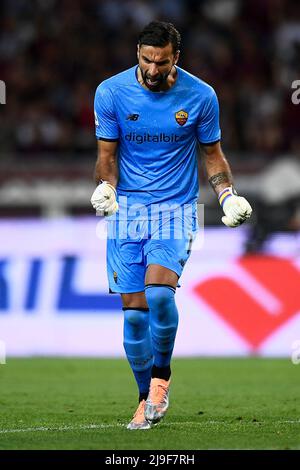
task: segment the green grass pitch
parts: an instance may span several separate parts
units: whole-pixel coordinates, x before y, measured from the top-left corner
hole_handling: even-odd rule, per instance
[[[137,389],[127,361],[120,359],[89,359],[31,358],[27,359],[8,359],[6,365],[0,365],[0,449],[73,449],[147,450],[243,449],[300,449],[300,409],[299,404],[300,366],[293,365],[289,359],[233,358],[211,358],[173,359],[170,407],[164,421],[150,430],[138,431],[128,431],[125,426],[130,419],[137,405]]]

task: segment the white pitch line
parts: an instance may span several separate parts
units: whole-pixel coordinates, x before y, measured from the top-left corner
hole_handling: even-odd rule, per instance
[[[65,431],[88,430],[92,430],[114,428],[122,428],[126,426],[126,424],[95,424],[72,426],[50,427],[45,426],[15,429],[0,429],[0,434],[20,433],[33,432],[61,432]],[[222,425],[231,426],[238,423],[245,424],[273,424],[277,425],[286,424],[300,424],[300,420],[285,420],[274,422],[267,423],[264,421],[254,423],[251,421],[238,421],[230,422],[226,421],[208,420],[210,421],[196,422],[164,422],[162,426],[195,426],[199,427],[200,426],[204,427],[208,425]]]
[[[125,425],[121,424],[100,424],[98,425],[86,425],[72,426],[52,427],[48,427],[44,426],[40,427],[36,427],[16,429],[0,429],[0,434],[15,433],[38,432],[43,432],[47,431],[51,432],[56,431],[67,431],[80,430],[101,429],[114,428],[118,427],[122,427]]]

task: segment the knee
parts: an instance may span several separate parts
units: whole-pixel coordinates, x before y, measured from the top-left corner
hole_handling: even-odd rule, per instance
[[[129,328],[134,330],[137,329],[146,329],[149,325],[149,311],[139,310],[126,308],[124,309],[123,307],[124,313],[124,322],[125,326]]]
[[[174,298],[175,290],[173,287],[163,286],[165,285],[154,286],[148,285],[150,286],[146,286],[145,293],[148,305],[151,310],[155,309],[162,310],[169,309],[167,308],[175,302]]]

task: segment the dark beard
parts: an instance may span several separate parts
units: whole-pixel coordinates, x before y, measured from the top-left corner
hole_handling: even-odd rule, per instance
[[[143,81],[143,82],[147,87],[149,90],[154,91],[161,91],[164,85],[166,84],[167,80],[168,77],[171,71],[173,66],[172,66],[170,70],[166,73],[164,74],[160,74],[156,79],[156,80],[158,83],[156,85],[152,86],[147,82],[147,74],[143,72],[141,68],[140,69],[141,74]]]

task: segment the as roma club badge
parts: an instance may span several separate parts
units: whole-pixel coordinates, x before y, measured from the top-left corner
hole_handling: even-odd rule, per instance
[[[186,111],[182,110],[179,111],[175,113],[175,118],[177,122],[180,126],[183,126],[187,121],[188,117],[188,113]]]

